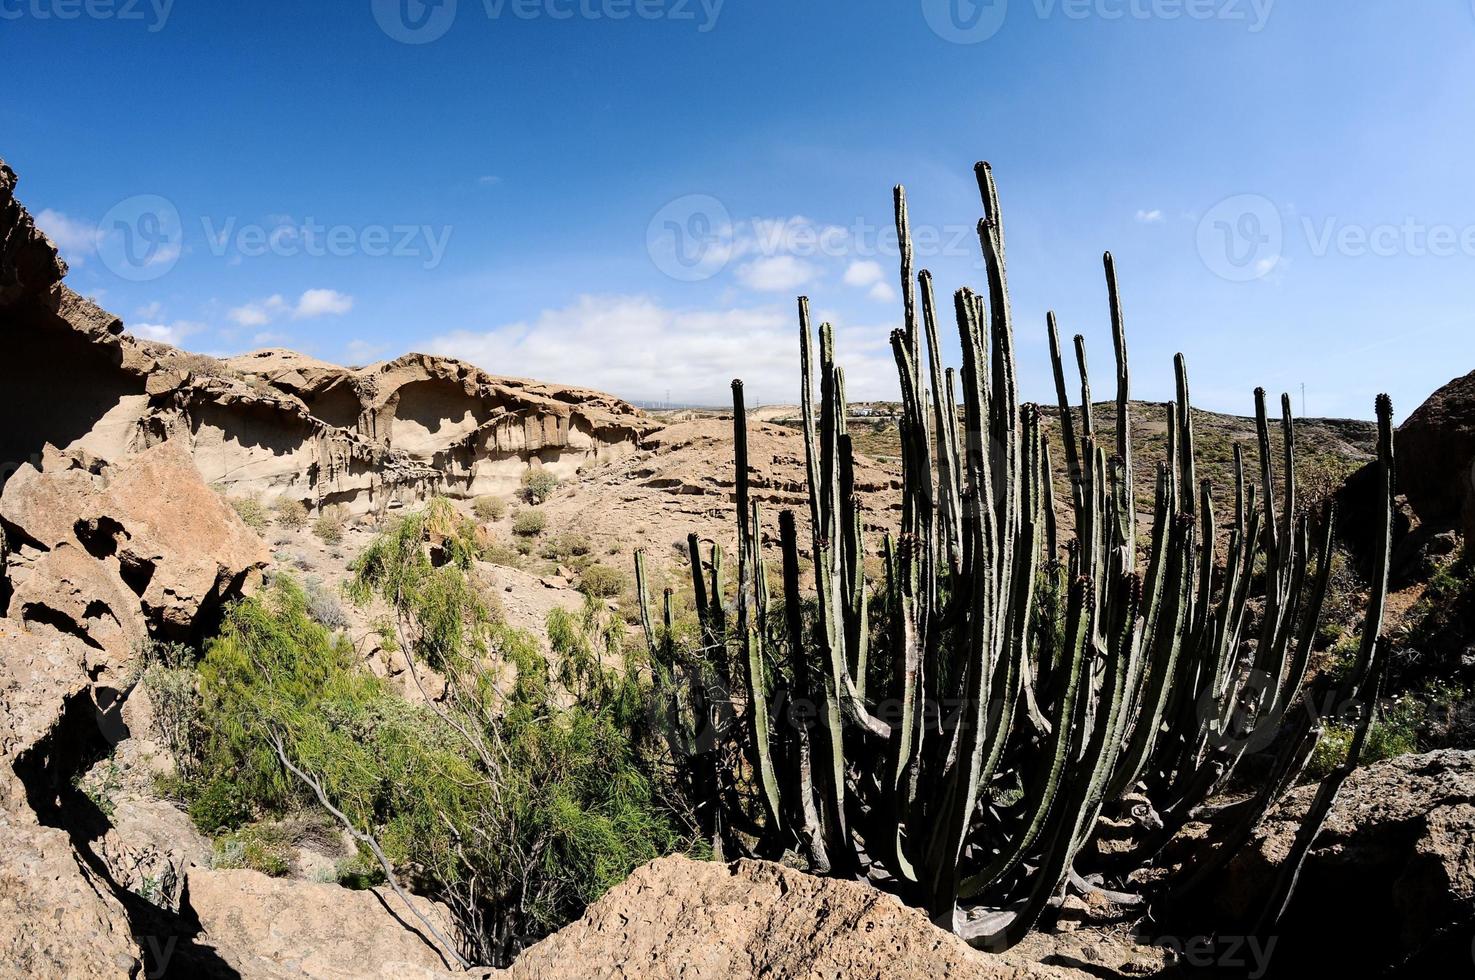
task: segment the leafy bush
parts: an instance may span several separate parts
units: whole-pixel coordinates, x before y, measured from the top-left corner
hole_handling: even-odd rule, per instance
[[[317,576],[309,576],[305,581],[304,586],[308,602],[308,614],[319,623],[330,630],[336,631],[346,628],[349,624],[348,617],[337,594],[332,590]]]
[[[543,512],[535,508],[528,508],[518,512],[513,523],[513,532],[519,536],[532,537],[540,534],[546,529],[546,517]]]
[[[485,523],[501,520],[505,516],[507,509],[506,501],[499,497],[493,496],[484,496],[476,499],[473,505],[473,511],[478,521]]]
[[[313,524],[313,533],[326,544],[335,545],[343,542],[344,522],[341,509],[334,505],[325,508]]]
[[[291,870],[292,848],[278,829],[268,825],[254,825],[224,835],[214,842],[211,864],[216,869],[250,869],[275,878],[284,876]]]
[[[549,538],[545,543],[541,553],[546,558],[553,560],[560,560],[583,557],[589,555],[592,549],[592,544],[587,536],[579,532],[562,532]]]
[[[203,726],[200,714],[200,700],[196,685],[196,675],[192,667],[168,666],[165,661],[148,665],[140,680],[148,693],[152,707],[152,727],[174,762],[176,774],[182,779],[189,780],[197,771],[202,745]]]
[[[230,607],[199,668],[205,736],[199,777],[190,784],[191,815],[206,832],[231,831],[217,849],[221,861],[272,870],[285,861],[262,822],[317,805],[305,781],[311,778],[357,830],[374,836],[398,875],[412,877],[418,891],[449,905],[461,929],[461,946],[481,963],[505,964],[517,949],[565,923],[639,864],[688,845],[674,812],[666,774],[655,765],[645,669],[619,649],[620,626],[598,605],[558,626],[563,652],[558,680],[575,696],[556,692],[549,662],[532,636],[498,623],[469,573],[478,554],[474,525],[441,500],[381,533],[354,563],[350,595],[356,602],[386,601],[412,676],[428,668],[437,672],[456,695],[441,703],[408,702],[363,668],[349,643],[313,620],[307,591],[281,576],[260,594]],[[382,873],[362,856],[340,867],[340,879],[369,885]],[[516,672],[510,684],[491,665],[501,663]]]
[[[308,513],[306,507],[298,499],[282,498],[277,501],[274,507],[275,521],[281,527],[293,530],[300,529],[306,525]]]
[[[268,527],[268,514],[258,495],[250,495],[227,498],[230,505],[246,526],[259,533],[263,533]]]
[[[621,595],[628,586],[629,578],[624,572],[602,564],[594,564],[584,571],[579,584],[580,591],[591,597],[600,598],[609,598]]]
[[[213,834],[236,828],[250,818],[251,811],[241,786],[231,778],[229,773],[221,773],[194,787],[185,786],[192,790],[187,811],[197,827],[206,834]]]
[[[540,504],[549,499],[559,483],[558,479],[550,472],[543,468],[539,467],[525,471],[522,477],[523,496],[531,504]]]

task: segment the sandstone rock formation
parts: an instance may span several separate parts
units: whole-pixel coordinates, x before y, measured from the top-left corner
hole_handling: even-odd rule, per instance
[[[645,546],[657,561],[684,560],[687,534],[694,532],[707,541],[727,542],[732,538],[734,489],[732,423],[730,418],[708,418],[674,423],[645,437],[634,454],[586,473],[578,486],[559,492],[543,507],[554,527],[579,529],[603,544],[628,550]],[[803,437],[796,429],[764,422],[749,422],[750,493],[762,510],[766,541],[777,548],[777,515],[782,508],[796,511],[802,553],[809,554],[808,504]],[[862,458],[856,467],[855,482],[867,530],[867,548],[879,552],[884,531],[894,531],[900,520],[900,477]]]
[[[196,867],[188,874],[188,897],[202,928],[197,943],[218,953],[220,960],[243,977],[271,980],[306,977],[318,980],[427,980],[451,976],[453,971],[418,930],[423,929],[388,889],[351,891],[335,885],[276,879],[248,870],[208,870]],[[421,911],[438,919],[444,928],[449,916],[428,901],[416,899]],[[467,976],[457,968],[454,975]]]
[[[524,952],[505,975],[508,980],[705,980],[780,977],[798,980],[856,980],[919,977],[1027,980],[1082,980],[1095,974],[1064,966],[1044,965],[1015,954],[995,956],[975,951],[949,932],[936,928],[923,913],[860,883],[816,878],[776,864],[745,860],[729,865],[694,861],[677,855],[648,864],[589,908],[582,919]]]
[[[1400,457],[1406,462],[1400,466],[1399,486],[1422,521],[1442,527],[1462,525],[1467,542],[1475,540],[1475,371],[1444,385],[1410,415],[1399,429],[1397,434]]]
[[[149,635],[184,639],[209,626],[225,598],[250,589],[268,559],[262,541],[242,523],[227,503],[205,485],[183,445],[171,440],[109,465],[78,451],[63,453],[47,447],[39,467],[27,462],[9,479],[0,495],[0,523],[11,546],[4,567],[13,591],[8,612],[12,617],[63,623],[110,657],[114,669]]]
[[[234,494],[260,493],[267,501],[289,496],[314,506],[338,504],[355,513],[436,493],[460,496],[511,491],[529,466],[547,466],[559,475],[571,475],[581,463],[627,454],[655,424],[627,403],[598,393],[493,376],[453,359],[414,354],[359,370],[343,369],[284,351],[265,351],[224,362],[129,336],[122,321],[64,286],[65,264],[14,197],[16,175],[0,161],[0,331],[8,352],[0,371],[0,481],[25,463],[39,460],[47,444],[113,461],[171,438],[187,447],[207,482]]]
[[[1275,953],[1276,975],[1392,975],[1414,977],[1469,975],[1475,940],[1475,752],[1448,750],[1422,755],[1403,756],[1356,770],[1347,780],[1304,868]],[[1296,789],[1266,820],[1253,846],[1237,858],[1222,899],[1223,911],[1237,917],[1262,890],[1288,851],[1317,786]]]

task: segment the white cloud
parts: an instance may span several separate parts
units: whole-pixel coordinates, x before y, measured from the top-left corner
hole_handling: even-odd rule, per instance
[[[141,320],[152,321],[159,319],[163,310],[163,306],[162,302],[156,300],[139,307],[135,312],[136,317]]]
[[[144,339],[161,342],[177,346],[189,335],[199,333],[207,329],[204,324],[190,321],[176,321],[170,324],[154,323],[134,323],[129,329],[134,336]]]
[[[1161,209],[1153,209],[1149,210],[1137,210],[1135,219],[1138,223],[1149,224],[1154,224],[1161,223],[1164,219],[1164,215]]]
[[[276,294],[266,299],[231,309],[227,315],[232,321],[241,326],[248,327],[264,326],[288,309],[288,304],[280,294]]]
[[[729,403],[731,379],[743,378],[749,403],[792,403],[798,399],[798,344],[795,314],[788,306],[714,309],[669,309],[644,296],[582,296],[568,307],[542,311],[536,319],[481,331],[461,330],[430,339],[430,352],[460,357],[494,374],[528,377],[609,391],[634,400],[663,400],[668,390],[674,402],[716,405]],[[846,372],[848,391],[852,398],[896,398],[897,386],[887,326],[837,328],[837,352]]]
[[[293,312],[294,318],[302,319],[328,315],[344,315],[351,310],[354,302],[352,297],[331,289],[310,289],[302,294]]]
[[[846,285],[861,287],[871,286],[882,282],[885,272],[879,262],[872,260],[858,260],[850,263],[844,274],[843,280]]]
[[[288,314],[295,319],[306,319],[328,315],[341,315],[351,311],[354,301],[352,297],[331,289],[311,289],[304,292],[295,303],[290,303],[279,293],[264,299],[233,308],[226,314],[237,325],[248,328],[265,326]]]
[[[736,274],[738,281],[749,289],[766,292],[795,290],[811,282],[817,277],[819,270],[813,264],[790,255],[774,255],[753,260],[738,267]]]
[[[353,339],[345,347],[349,363],[363,365],[377,361],[389,349],[385,345],[372,343],[359,339]]]
[[[478,184],[485,186],[491,186],[499,184],[502,180],[501,176],[493,175],[483,175],[478,178]]]
[[[34,216],[37,226],[56,244],[66,260],[71,264],[81,266],[87,257],[95,252],[102,237],[101,231],[95,223],[72,218],[63,213],[49,209],[45,209]]]
[[[894,302],[897,298],[897,293],[890,283],[878,281],[871,288],[868,292],[868,296],[873,300],[880,302]]]

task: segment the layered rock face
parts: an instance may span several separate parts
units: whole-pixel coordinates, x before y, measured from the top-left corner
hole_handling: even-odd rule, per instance
[[[511,491],[529,467],[545,466],[563,478],[586,462],[609,460],[631,452],[656,424],[624,401],[595,392],[492,376],[456,360],[415,354],[360,369],[341,368],[285,351],[263,351],[224,362],[129,336],[122,321],[63,285],[67,267],[15,197],[16,175],[0,161],[0,333],[8,351],[0,366],[0,483],[25,463],[38,463],[47,444],[112,462],[170,439],[186,447],[207,482],[232,494],[260,494],[267,503],[286,496],[314,507],[337,503],[353,514],[438,494],[468,496]]]
[[[288,350],[265,350],[223,361],[226,369],[299,405],[311,418],[410,467],[433,474],[429,479],[439,493],[460,497],[512,493],[529,467],[544,467],[561,479],[571,477],[581,466],[627,456],[656,425],[628,403],[598,392],[493,376],[453,359],[415,354],[357,369],[338,367]],[[263,453],[251,454],[243,470],[239,442],[231,438],[230,426],[211,419],[195,431],[196,458],[209,479],[242,491],[301,497],[301,473],[312,473],[317,460]],[[354,510],[365,490],[351,462],[319,497],[322,501],[346,503]]]

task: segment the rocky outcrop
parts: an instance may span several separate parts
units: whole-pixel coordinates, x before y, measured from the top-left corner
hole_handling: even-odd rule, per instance
[[[509,980],[676,980],[738,980],[742,978],[779,977],[812,980],[888,980],[899,977],[996,978],[1000,980],[1082,980],[1095,974],[1064,966],[1044,965],[1014,954],[992,955],[974,951],[952,934],[935,927],[923,913],[861,883],[817,878],[773,863],[743,860],[730,865],[694,861],[677,855],[644,866],[588,909],[583,918],[524,952],[505,976]]]
[[[64,286],[65,264],[14,196],[16,175],[0,161],[0,332],[7,349],[0,376],[0,482],[26,462],[37,462],[48,444],[114,461],[169,439],[187,447],[207,482],[231,493],[294,498],[313,506],[336,504],[358,513],[439,493],[463,497],[511,490],[530,466],[547,466],[562,477],[588,461],[613,458],[631,451],[654,424],[630,404],[600,393],[493,376],[453,359],[414,354],[362,369],[343,368],[275,349],[222,361],[130,336],[121,320]]]
[[[685,556],[686,535],[695,532],[704,540],[727,542],[733,532],[734,473],[731,418],[710,418],[674,423],[645,438],[635,454],[587,473],[577,486],[562,490],[543,506],[552,527],[578,529],[612,551],[647,548],[658,562],[667,554]],[[749,473],[752,497],[762,508],[766,543],[777,549],[777,513],[785,508],[796,512],[801,553],[809,553],[807,478],[803,434],[792,427],[751,421],[748,428]],[[884,533],[895,531],[901,515],[900,479],[864,457],[856,459],[854,479],[867,532],[866,545],[873,553],[880,550]]]
[[[71,836],[58,818],[69,766],[78,747],[69,730],[90,720],[86,645],[80,638],[60,633],[45,625],[28,625],[0,617],[0,793],[0,977],[80,976],[135,976],[141,971],[143,956],[133,937],[127,912],[102,875],[80,859]]]
[[[185,448],[171,440],[110,465],[78,451],[46,450],[38,467],[26,462],[7,482],[0,497],[0,524],[11,547],[4,566],[12,589],[7,615],[17,619],[48,622],[82,637],[94,651],[93,679],[119,687],[122,682],[106,675],[122,671],[136,647],[149,636],[182,639],[195,638],[212,624],[225,598],[245,592],[257,582],[268,558],[262,541],[242,523],[227,503],[204,484]]]
[[[1447,750],[1423,755],[1404,756],[1356,770],[1346,781],[1303,869],[1274,954],[1275,976],[1326,975],[1467,976],[1475,944],[1475,752]],[[1236,859],[1221,897],[1222,911],[1238,919],[1264,891],[1290,847],[1317,788],[1313,784],[1294,790],[1266,820],[1252,846]]]
[[[1462,525],[1467,542],[1475,539],[1475,371],[1450,382],[1438,390],[1407,418],[1398,431],[1397,438],[1400,457],[1399,486],[1422,521],[1443,527]]]
[[[188,898],[202,929],[196,942],[216,953],[221,961],[243,977],[271,980],[307,977],[316,980],[424,980],[452,976],[452,969],[421,934],[423,928],[389,889],[351,891],[336,885],[274,879],[250,870],[209,870],[195,867],[188,875]],[[420,910],[445,928],[449,918],[445,910],[424,899],[415,899]],[[453,974],[465,977],[466,972],[456,969]]]
[[[513,492],[530,466],[544,467],[560,478],[570,477],[583,465],[618,458],[636,450],[642,437],[658,427],[630,404],[600,392],[490,375],[458,360],[415,353],[362,368],[342,368],[290,351],[273,348],[224,361],[229,370],[260,381],[302,405],[314,418],[435,471],[442,493],[466,497]]]

